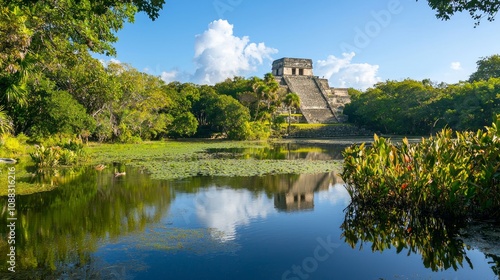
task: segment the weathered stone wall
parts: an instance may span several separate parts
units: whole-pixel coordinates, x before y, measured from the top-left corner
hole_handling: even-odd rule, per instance
[[[277,73],[279,73],[284,72],[280,75],[293,75],[308,76],[312,76],[313,74],[312,69],[295,68],[285,67],[283,68],[279,68]],[[274,74],[274,69],[273,72]]]
[[[275,60],[272,65],[272,69],[288,67],[289,68],[294,68],[311,69],[313,68],[312,61],[311,59],[291,58],[280,58],[282,59]]]
[[[288,58],[282,58],[273,62],[272,68],[272,72],[274,76],[292,75],[311,76],[313,75],[312,66],[312,59]]]
[[[332,88],[330,87],[327,79],[317,79],[319,80],[325,96],[333,113],[337,118],[340,123],[347,122],[348,116],[343,114],[343,111],[346,104],[350,103],[350,98],[347,88]]]
[[[301,111],[308,123],[338,123],[347,121],[347,116],[343,114],[343,110],[346,104],[350,102],[350,98],[346,89],[340,88],[331,88],[327,79],[321,79],[313,75],[312,64],[312,59],[288,58],[283,58],[274,61],[272,71],[280,85],[288,90],[288,92],[294,92],[298,94],[301,100]]]

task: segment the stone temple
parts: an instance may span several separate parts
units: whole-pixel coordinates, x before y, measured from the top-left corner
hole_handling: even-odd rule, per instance
[[[281,58],[273,62],[272,67],[272,72],[279,84],[289,92],[293,92],[299,95],[301,103],[300,110],[307,123],[341,123],[347,121],[347,116],[343,114],[344,105],[350,102],[350,98],[348,94],[347,88],[333,88],[329,86],[328,80],[313,75],[313,65],[311,59],[291,58]]]

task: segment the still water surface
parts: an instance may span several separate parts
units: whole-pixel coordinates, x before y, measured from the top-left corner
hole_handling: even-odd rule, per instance
[[[99,172],[90,167],[79,170],[61,179],[60,187],[50,192],[18,197],[18,220],[17,239],[18,271],[15,275],[5,273],[6,230],[2,228],[0,279],[307,279],[498,279],[500,257],[482,248],[471,247],[458,237],[453,226],[432,219],[419,222],[421,229],[407,229],[409,214],[392,213],[388,215],[359,213],[348,208],[350,200],[341,180],[335,173],[291,175],[274,175],[255,177],[198,177],[171,182],[151,180],[142,170],[116,165],[127,172],[127,176],[115,177],[111,168]],[[317,145],[308,152],[286,153],[287,158],[293,157],[314,159],[338,158],[340,148]],[[213,151],[213,152],[239,154],[245,151]],[[7,217],[4,209],[1,217],[3,225]],[[493,241],[492,247],[499,246],[498,239]]]

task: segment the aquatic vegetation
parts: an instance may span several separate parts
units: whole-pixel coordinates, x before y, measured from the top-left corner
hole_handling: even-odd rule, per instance
[[[36,147],[34,152],[30,153],[30,156],[35,165],[38,169],[49,168],[53,168],[57,167],[61,165],[72,165],[78,163],[78,153],[72,150],[55,146],[46,148],[42,145]]]
[[[30,154],[31,158],[35,164],[37,168],[40,168],[55,167],[59,165],[59,158],[61,157],[60,148],[52,147],[46,148],[42,145],[41,145],[37,147],[36,148],[35,152],[31,153]]]
[[[348,191],[352,198],[354,203],[391,206],[405,209],[416,208],[428,213],[454,217],[475,217],[482,216],[500,218],[500,132],[498,128],[500,120],[484,131],[480,130],[476,132],[453,132],[449,129],[443,130],[434,137],[423,139],[420,143],[411,144],[405,138],[400,145],[393,144],[390,140],[375,136],[373,144],[369,147],[363,144],[350,146],[343,152],[344,160],[342,177],[347,184]]]
[[[269,174],[296,174],[319,173],[329,172],[337,170],[340,166],[338,161],[283,160],[265,160],[243,159],[206,159],[195,161],[178,161],[166,162],[150,161],[139,164],[145,167],[151,174],[153,178],[162,179],[178,179],[196,176],[259,176]],[[133,166],[138,163],[132,163]]]
[[[75,141],[70,141],[61,145],[57,145],[46,147],[42,144],[35,146],[35,151],[30,153],[29,154],[36,167],[39,169],[49,168],[53,168],[57,167],[61,165],[68,166],[76,164],[81,161],[85,159],[86,155],[83,149],[83,144]]]
[[[270,146],[265,142],[259,142],[247,141],[243,142],[227,141],[214,141],[210,142],[194,141],[170,141],[166,142],[147,142],[136,145],[125,144],[121,145],[93,145],[88,151],[95,164],[113,161],[125,162],[129,165],[144,168],[156,179],[179,179],[196,176],[258,176],[268,174],[298,174],[331,172],[340,170],[340,162],[335,160],[277,159],[262,159],[258,152]],[[240,153],[245,149],[250,149],[256,152],[256,157],[221,156],[221,153],[216,153],[212,151],[221,150],[232,151],[231,154]]]

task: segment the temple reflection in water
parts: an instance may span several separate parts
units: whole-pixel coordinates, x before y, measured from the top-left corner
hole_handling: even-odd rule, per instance
[[[314,193],[319,191],[328,190],[330,185],[334,185],[339,183],[343,183],[340,177],[335,175],[334,173],[323,173],[321,174],[306,174],[298,175],[298,178],[294,180],[288,180],[288,182],[283,182],[281,185],[282,190],[274,195],[274,205],[277,210],[288,212],[297,211],[314,210]]]

